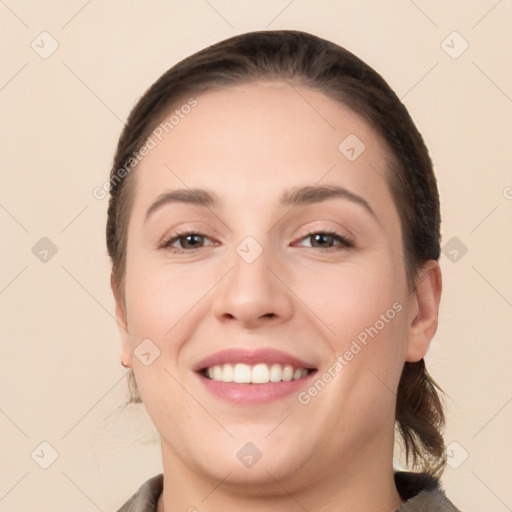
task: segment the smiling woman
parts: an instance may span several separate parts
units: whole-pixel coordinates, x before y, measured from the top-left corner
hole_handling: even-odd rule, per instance
[[[209,47],[176,64],[151,86],[133,109],[119,141],[110,178],[137,154],[161,122],[193,98],[195,105],[138,160],[135,168],[111,187],[106,239],[112,262],[112,284],[121,336],[123,364],[129,368],[130,402],[143,402],[161,437],[163,473],[148,480],[119,511],[125,512],[190,510],[201,500],[200,511],[247,510],[383,511],[456,510],[442,492],[439,479],[445,464],[443,437],[444,416],[437,386],[425,369],[424,358],[436,330],[441,291],[439,198],[428,150],[404,106],[378,73],[345,49],[310,34],[294,31],[265,31],[239,35]],[[392,466],[395,439],[402,442],[411,471],[398,471]]]

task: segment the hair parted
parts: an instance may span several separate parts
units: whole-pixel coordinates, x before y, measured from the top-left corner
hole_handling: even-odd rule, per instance
[[[401,220],[404,257],[409,288],[414,291],[419,273],[427,260],[438,260],[440,255],[440,208],[438,190],[431,160],[423,139],[402,102],[379,74],[355,55],[334,43],[304,32],[288,30],[251,32],[235,36],[210,46],[184,59],[168,70],[144,93],[130,113],[119,140],[110,175],[110,194],[106,232],[107,249],[112,261],[112,283],[118,299],[124,305],[124,278],[126,262],[127,229],[133,200],[135,171],[127,172],[119,180],[120,171],[128,165],[136,169],[134,158],[150,134],[172,108],[192,95],[199,96],[204,90],[264,80],[280,80],[314,89],[342,103],[366,120],[380,136],[389,153],[387,181]],[[397,391],[396,414],[396,427],[403,440],[407,459],[412,465],[437,476],[442,472],[446,464],[444,442],[442,434],[445,422],[443,407],[438,391],[442,391],[429,374],[423,360],[415,363],[405,362]],[[128,373],[129,403],[141,403],[133,371]]]

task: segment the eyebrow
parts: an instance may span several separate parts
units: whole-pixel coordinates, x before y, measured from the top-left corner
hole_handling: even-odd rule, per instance
[[[325,185],[323,186],[312,186],[296,187],[283,192],[280,198],[280,205],[293,207],[317,203],[333,198],[343,198],[361,206],[377,220],[377,217],[374,211],[365,199],[343,187],[332,185]],[[153,202],[146,212],[145,220],[147,221],[150,216],[165,205],[175,203],[185,203],[207,208],[213,207],[217,206],[220,202],[216,194],[206,189],[194,188],[187,189],[178,189],[164,192]]]

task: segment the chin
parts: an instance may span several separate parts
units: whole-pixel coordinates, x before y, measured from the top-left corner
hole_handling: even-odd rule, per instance
[[[195,472],[199,471],[218,482],[226,480],[223,485],[233,484],[241,490],[246,486],[254,491],[260,488],[270,492],[273,488],[277,491],[276,482],[286,481],[300,473],[309,458],[307,449],[299,439],[295,440],[284,430],[273,439],[274,434],[268,435],[275,427],[274,423],[270,428],[266,425],[259,428],[244,428],[237,426],[235,438],[212,438],[200,437],[202,443],[194,443],[194,453],[188,453],[186,465],[191,466],[190,462],[194,460]],[[232,433],[236,429],[227,429]]]
[[[281,483],[289,480],[295,476],[296,477],[302,466],[294,460],[290,460],[290,453],[281,453],[283,454],[271,453],[263,454],[260,459],[252,463],[252,465],[246,465],[236,458],[235,460],[231,457],[222,464],[215,468],[215,474],[214,476],[217,481],[224,481],[223,485],[228,487],[233,484],[233,488],[240,492],[256,492],[260,490],[270,494],[274,491],[278,494],[282,492],[282,489],[277,482]]]

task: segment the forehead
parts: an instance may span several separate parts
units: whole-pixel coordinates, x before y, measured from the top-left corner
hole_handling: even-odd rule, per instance
[[[338,184],[362,196],[378,211],[395,210],[385,177],[387,171],[385,145],[367,122],[346,106],[321,92],[293,83],[281,81],[251,83],[210,90],[195,97],[196,106],[185,108],[187,98],[176,104],[150,136],[154,146],[142,160],[137,169],[135,205],[142,207],[165,189],[203,187],[216,191],[220,198],[224,196],[235,205],[241,206],[253,201],[278,202],[283,191],[295,186]]]

